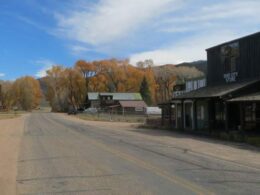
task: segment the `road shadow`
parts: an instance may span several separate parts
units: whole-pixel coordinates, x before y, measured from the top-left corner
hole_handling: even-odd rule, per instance
[[[197,132],[178,131],[166,129],[147,128],[133,127],[132,131],[131,129],[130,131],[146,135],[158,137],[171,137],[181,139],[191,139],[204,142],[215,144],[219,144],[224,145],[235,148],[240,149],[251,151],[259,153],[260,152],[260,148],[255,146],[250,145],[246,143],[239,142],[229,141],[222,140],[211,136],[212,135],[200,134]]]

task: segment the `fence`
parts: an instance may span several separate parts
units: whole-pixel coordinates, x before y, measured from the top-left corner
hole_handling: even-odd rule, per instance
[[[120,111],[114,112],[103,110],[98,110],[100,111],[92,112],[83,112],[78,114],[78,118],[79,117],[86,120],[90,120],[107,121],[123,122],[140,123],[146,123],[147,120],[152,119],[157,119],[161,117],[160,115],[156,115],[140,113],[133,111],[123,111],[125,112]]]

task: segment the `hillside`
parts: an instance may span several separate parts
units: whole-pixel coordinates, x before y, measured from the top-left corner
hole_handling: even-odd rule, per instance
[[[205,74],[206,74],[207,70],[207,61],[199,60],[201,61],[196,61],[188,63],[186,62],[176,65],[178,67],[183,67],[181,66],[188,67],[194,67],[196,68]]]
[[[196,61],[194,62],[189,63],[185,62],[180,64],[173,65],[175,64],[167,64],[160,66],[154,66],[153,69],[155,73],[155,75],[159,76],[163,74],[164,73],[171,73],[171,75],[174,75],[180,79],[186,80],[187,79],[195,78],[200,77],[205,75],[207,71],[207,62],[205,61]]]
[[[41,89],[43,94],[46,94],[47,90],[47,86],[45,82],[44,83],[44,78],[39,78],[38,80],[40,84]]]

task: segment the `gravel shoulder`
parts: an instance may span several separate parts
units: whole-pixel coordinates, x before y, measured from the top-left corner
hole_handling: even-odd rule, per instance
[[[4,119],[0,120],[0,154],[1,158],[0,163],[0,190],[2,195],[9,195],[16,194],[16,183],[17,165],[17,161],[21,140],[23,133],[24,124],[25,120],[28,115],[24,115],[22,116],[17,118],[9,119]]]

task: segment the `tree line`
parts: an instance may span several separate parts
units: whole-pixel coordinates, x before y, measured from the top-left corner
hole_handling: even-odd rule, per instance
[[[113,59],[111,60],[105,60],[89,62],[82,60],[77,61],[73,68],[66,68],[60,65],[53,66],[50,70],[47,71],[47,76],[43,80],[47,87],[45,95],[47,100],[49,101],[53,111],[65,111],[69,109],[69,107],[78,108],[84,106],[87,92],[140,92],[141,83],[144,79],[147,84],[147,89],[143,93],[148,94],[145,99],[149,105],[155,102],[154,97],[156,85],[153,72],[151,68],[143,68],[143,69],[135,67],[129,64],[127,60],[119,60]]]
[[[38,81],[34,78],[29,76],[25,76],[17,79],[13,82],[9,81],[0,81],[0,103],[1,109],[6,110],[10,110],[14,108],[16,109],[25,110],[30,110],[34,109],[38,107],[42,96],[40,85]]]
[[[53,111],[62,112],[67,111],[70,107],[77,108],[83,107],[85,105],[87,92],[140,92],[144,99],[148,105],[153,105],[170,100],[172,96],[173,88],[177,80],[183,79],[183,80],[203,75],[203,73],[193,67],[178,67],[166,65],[167,66],[154,66],[153,61],[149,60],[138,62],[136,66],[131,65],[128,60],[109,59],[109,60],[92,61],[78,60],[73,67],[69,68],[61,65],[55,65],[50,69],[46,71],[46,76],[40,79],[41,83],[45,86],[42,93],[39,81],[32,77],[28,76],[17,79],[13,82],[7,81],[0,81],[0,106],[6,109],[10,109],[13,107],[17,107],[24,110],[30,110],[39,106],[41,98],[45,98],[49,103]]]
[[[155,67],[152,60],[146,60],[142,62],[138,62],[136,66],[131,65],[128,60],[123,60],[111,59],[109,60],[103,60],[89,62],[84,60],[80,60],[75,63],[74,67],[70,68],[65,68],[64,66],[58,65],[47,71],[47,76],[43,79],[47,87],[46,93],[46,97],[54,111],[66,111],[71,106],[75,108],[78,108],[85,104],[87,92],[140,92],[144,99],[148,105],[157,105],[157,103],[164,102],[170,100],[172,96],[173,87],[178,79],[186,79],[201,76],[204,74],[193,67],[181,67],[167,66]]]

